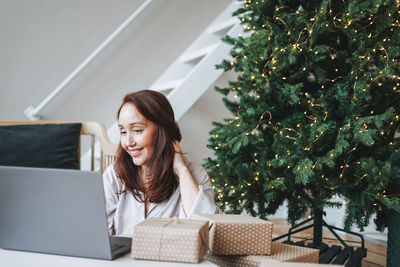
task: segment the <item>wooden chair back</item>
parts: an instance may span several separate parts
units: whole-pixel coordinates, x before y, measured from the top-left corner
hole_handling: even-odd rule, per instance
[[[20,125],[51,124],[58,124],[77,123],[81,123],[82,126],[81,131],[81,135],[87,135],[91,137],[90,145],[91,155],[90,169],[94,171],[95,155],[95,146],[96,138],[99,142],[100,146],[100,160],[99,164],[101,173],[111,164],[115,161],[116,157],[117,150],[119,145],[111,142],[108,137],[105,127],[102,123],[98,122],[75,122],[53,121],[0,121],[0,125]],[[79,147],[81,148],[81,143]],[[78,152],[81,154],[81,151]]]

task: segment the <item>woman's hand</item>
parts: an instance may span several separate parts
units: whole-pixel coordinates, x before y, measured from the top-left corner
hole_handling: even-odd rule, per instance
[[[179,178],[186,170],[187,172],[187,167],[184,161],[183,154],[180,147],[179,141],[175,140],[174,141],[173,145],[175,153],[173,163],[173,170],[176,176],[177,175]]]
[[[179,180],[182,199],[183,209],[187,216],[189,216],[191,212],[194,203],[199,191],[198,185],[188,168],[184,160],[182,152],[179,143],[176,139],[173,144],[174,149],[175,153],[173,163],[173,170],[175,174]]]

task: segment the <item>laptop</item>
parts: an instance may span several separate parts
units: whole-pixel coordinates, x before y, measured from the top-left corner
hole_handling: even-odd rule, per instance
[[[131,238],[115,236],[109,236],[107,222],[102,177],[100,172],[58,169],[23,167],[0,166],[0,247],[5,249],[34,252],[110,260],[129,252],[131,247]]]

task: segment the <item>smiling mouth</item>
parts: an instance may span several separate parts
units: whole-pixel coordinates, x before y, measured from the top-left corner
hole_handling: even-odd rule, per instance
[[[130,150],[129,153],[131,156],[136,156],[140,154],[140,152],[144,149],[133,149],[135,150]]]

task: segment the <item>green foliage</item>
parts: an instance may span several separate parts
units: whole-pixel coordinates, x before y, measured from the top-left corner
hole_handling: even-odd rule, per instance
[[[225,37],[224,41],[232,46],[231,59],[225,59],[216,67],[238,73],[237,80],[229,82],[227,88],[215,88],[225,96],[223,100],[232,117],[221,123],[214,123],[215,128],[210,132],[209,147],[215,151],[215,157],[206,159],[205,164],[214,183],[217,201],[226,212],[239,213],[244,210],[255,216],[264,218],[273,213],[286,201],[290,219],[293,223],[311,209],[341,205],[331,201],[334,194],[347,198],[345,229],[355,224],[362,230],[376,213],[376,225],[381,231],[387,224],[385,217],[391,209],[400,211],[400,159],[398,151],[400,143],[395,134],[399,127],[400,79],[400,47],[399,0],[355,0],[351,1],[333,0],[312,1],[300,0],[248,0],[233,14],[239,18],[248,33],[247,37]]]

